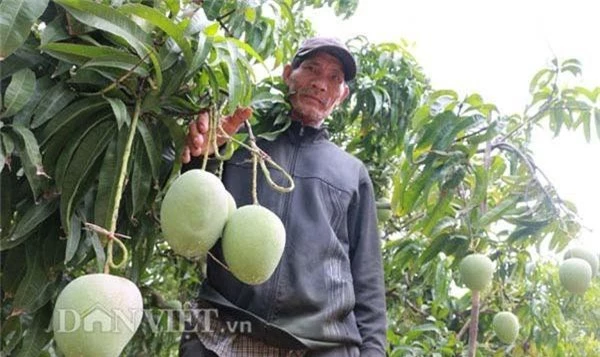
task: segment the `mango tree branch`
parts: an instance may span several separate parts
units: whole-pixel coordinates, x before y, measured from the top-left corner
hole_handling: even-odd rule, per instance
[[[227,17],[234,13],[237,9],[233,9],[225,14],[220,16],[216,19],[219,24],[223,29],[225,32],[227,37],[233,37],[232,33],[224,22],[223,20]]]
[[[132,144],[134,139],[137,127],[137,122],[141,112],[141,100],[139,97],[136,101],[134,112],[125,147],[118,176],[117,185],[113,201],[114,205],[108,226],[107,232],[103,232],[109,240],[107,245],[108,253],[108,257],[104,269],[105,273],[109,273],[110,268],[121,268],[126,264],[128,256],[127,248],[125,246],[116,236],[116,230],[118,214],[126,176],[127,174],[127,169],[131,155]],[[117,241],[117,243],[123,252],[123,258],[119,264],[114,264],[112,257],[113,241]],[[95,228],[90,226],[93,230]]]
[[[244,123],[248,132],[250,143],[251,152],[252,158],[252,183],[251,192],[254,206],[259,204],[258,200],[257,191],[257,180],[258,172],[257,168],[259,155],[258,152],[258,148],[256,144],[256,138],[253,133],[250,123],[246,120]]]
[[[133,116],[129,130],[128,136],[123,155],[123,158],[119,172],[118,180],[114,198],[115,206],[112,213],[109,228],[112,233],[116,230],[117,219],[120,206],[120,203],[124,186],[125,179],[127,175],[127,169],[131,155],[131,151],[133,142],[137,128],[137,124],[141,111],[141,100],[139,97],[136,102]]]
[[[469,334],[469,342],[468,357],[476,357],[477,345],[478,328],[479,318],[480,296],[480,292],[478,290],[472,290],[472,303],[470,323]]]
[[[469,325],[469,340],[468,357],[475,357],[477,350],[478,329],[480,302],[480,292],[477,290],[472,290],[472,300],[471,313]],[[486,144],[484,156],[484,171],[489,172],[491,165],[491,152],[493,148],[489,139]],[[486,189],[486,194],[481,204],[480,208],[482,216],[488,212],[487,196],[487,186]],[[460,334],[464,333],[462,328]],[[491,117],[488,117],[488,121],[490,121]],[[477,247],[471,247],[474,249]]]

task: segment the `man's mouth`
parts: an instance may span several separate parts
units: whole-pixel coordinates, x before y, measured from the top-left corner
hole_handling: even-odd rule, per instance
[[[306,98],[307,98],[320,104],[320,105],[324,105],[326,104],[326,100],[307,94],[302,95]]]

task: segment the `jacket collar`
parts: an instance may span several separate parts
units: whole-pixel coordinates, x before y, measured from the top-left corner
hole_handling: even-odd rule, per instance
[[[327,126],[323,124],[318,128],[303,125],[300,121],[295,120],[291,120],[291,124],[287,131],[288,135],[294,143],[299,142],[313,142],[319,140],[325,139],[325,140],[329,138],[329,134],[327,130]]]

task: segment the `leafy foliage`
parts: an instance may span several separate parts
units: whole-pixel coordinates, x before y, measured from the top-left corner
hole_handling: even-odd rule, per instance
[[[253,106],[256,133],[273,139],[289,125],[283,83],[269,73],[289,60],[301,39],[313,33],[310,22],[302,15],[303,8],[331,6],[341,18],[353,15],[357,0],[237,0],[173,1],[6,0],[0,4],[0,120],[0,208],[2,354],[31,356],[55,353],[51,333],[46,331],[56,296],[69,281],[82,274],[101,271],[112,258],[107,236],[86,223],[131,237],[125,242],[132,255],[122,274],[141,287],[149,314],[127,350],[130,355],[174,355],[180,335],[168,331],[184,303],[193,298],[205,263],[174,256],[161,237],[156,215],[166,188],[179,170],[178,159],[172,164],[167,156],[181,152],[187,123],[205,109],[227,115],[239,106]],[[521,115],[506,115],[475,93],[462,98],[453,90],[433,90],[417,62],[401,44],[373,44],[361,36],[348,43],[358,59],[361,73],[351,85],[352,95],[328,122],[334,140],[368,164],[378,197],[390,200],[395,217],[382,225],[389,318],[389,353],[394,356],[460,354],[465,345],[470,300],[455,282],[457,262],[468,252],[486,253],[498,265],[492,288],[483,295],[481,349],[483,355],[599,355],[597,340],[599,300],[598,283],[582,297],[570,297],[558,284],[555,262],[537,259],[542,248],[560,252],[576,237],[581,226],[574,206],[563,199],[528,155],[531,128],[544,124],[557,136],[564,130],[582,130],[587,140],[600,135],[600,90],[569,85],[571,77],[582,73],[578,60],[555,61],[532,77],[530,104]],[[495,311],[512,309],[524,325],[515,345],[502,346],[487,329]]]

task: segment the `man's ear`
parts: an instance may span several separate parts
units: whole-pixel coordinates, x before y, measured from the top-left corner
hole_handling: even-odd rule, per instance
[[[293,70],[291,64],[286,64],[284,67],[282,76],[285,83],[289,86],[288,80]]]
[[[338,104],[342,103],[348,96],[350,92],[349,87],[346,82],[345,84],[344,82],[343,86],[343,90],[339,97]]]

